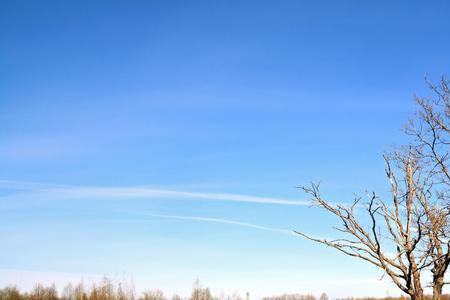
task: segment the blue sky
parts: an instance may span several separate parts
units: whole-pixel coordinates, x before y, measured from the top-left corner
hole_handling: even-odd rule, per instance
[[[0,11],[0,245],[0,284],[16,283],[26,290],[36,280],[61,284],[65,281],[107,276],[133,278],[139,287],[157,288],[186,295],[197,277],[217,293],[232,291],[258,296],[287,292],[316,293],[324,291],[333,296],[383,296],[397,293],[388,283],[378,280],[382,274],[369,266],[289,234],[293,228],[321,236],[332,236],[333,219],[304,204],[308,199],[295,187],[320,180],[329,201],[350,202],[354,193],[363,194],[366,189],[386,193],[381,153],[406,140],[400,130],[414,110],[413,94],[428,95],[424,76],[436,80],[450,68],[450,22],[447,1],[166,1],[2,1]]]

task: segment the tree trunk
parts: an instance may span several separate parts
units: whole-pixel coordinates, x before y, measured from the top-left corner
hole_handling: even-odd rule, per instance
[[[418,293],[411,295],[410,296],[411,300],[422,300],[424,299],[423,295],[423,291],[422,293]]]
[[[423,300],[424,298],[423,288],[422,287],[420,277],[421,277],[419,272],[415,272],[413,276],[414,285],[415,289],[416,300]],[[416,270],[416,267],[414,263],[414,267]]]
[[[424,300],[423,289],[419,286],[418,290],[411,289],[408,293],[411,299],[412,300]]]
[[[433,288],[433,295],[432,299],[435,300],[439,300],[441,299],[442,291],[444,283],[444,279],[443,276],[439,276],[439,277],[434,279]]]

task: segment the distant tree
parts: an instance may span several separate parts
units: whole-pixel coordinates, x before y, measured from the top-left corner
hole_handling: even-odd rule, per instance
[[[99,299],[97,287],[96,288],[95,282],[92,286],[89,294],[88,297],[89,300],[97,300]]]
[[[32,290],[29,296],[30,300],[44,300],[45,293],[45,289],[43,285],[41,284],[36,284]]]
[[[29,295],[29,299],[32,300],[59,300],[58,295],[56,288],[54,284],[48,287],[45,287],[41,284],[37,284],[33,289]]]
[[[174,294],[171,299],[172,300],[181,300],[181,298],[178,294]]]
[[[71,283],[67,283],[69,284],[65,285],[62,291],[61,295],[61,299],[64,300],[75,300],[74,294],[74,290],[72,285]]]
[[[85,283],[81,282],[73,289],[73,293],[72,296],[74,300],[86,300],[87,298],[86,292],[85,291],[84,284]]]
[[[114,287],[112,280],[106,277],[104,277],[98,285],[97,290],[97,296],[99,300],[108,300],[113,299],[115,298]]]
[[[115,296],[116,300],[129,300],[127,299],[127,295],[126,293],[122,287],[122,285],[123,284],[119,283],[117,289],[116,298]]]
[[[55,284],[52,284],[52,285],[46,288],[45,289],[44,299],[47,300],[59,300],[58,295],[58,293]]]
[[[215,297],[212,296],[210,291],[209,288],[202,288],[201,285],[200,281],[197,279],[194,283],[194,285],[193,290],[189,299],[190,300],[215,300]]]
[[[150,291],[145,291],[143,294],[143,298],[142,296],[141,300],[164,300],[168,299],[164,296],[164,293],[160,290],[152,290]]]
[[[3,300],[22,300],[25,298],[24,295],[21,294],[17,287],[14,286],[10,286],[3,289],[0,289],[0,299]]]
[[[322,293],[319,298],[319,300],[329,300],[329,298],[327,294],[326,293]]]
[[[316,300],[316,298],[312,295],[308,294],[304,295],[300,294],[282,294],[284,295],[268,297],[263,297],[262,300]]]
[[[442,79],[438,86],[430,85],[434,95],[431,99],[417,97],[418,111],[407,127],[406,133],[414,137],[410,144],[384,156],[386,175],[390,185],[390,197],[384,199],[375,193],[369,193],[366,201],[356,196],[351,205],[333,204],[322,197],[318,183],[301,188],[310,195],[315,204],[337,218],[342,226],[335,229],[343,235],[335,239],[318,238],[296,231],[300,235],[306,238],[333,248],[347,255],[361,259],[383,270],[398,288],[407,294],[414,300],[422,300],[424,296],[422,278],[422,273],[428,269],[433,275],[431,285],[433,289],[433,300],[441,299],[444,276],[450,262],[449,231],[449,222],[450,178],[449,174],[450,124],[450,93],[447,80]],[[362,211],[367,212],[364,218]]]

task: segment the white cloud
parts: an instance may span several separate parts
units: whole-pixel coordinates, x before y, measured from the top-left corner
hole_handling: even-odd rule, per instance
[[[25,191],[28,193],[39,193],[39,197],[56,197],[60,200],[80,199],[84,198],[107,199],[119,199],[154,198],[196,200],[215,201],[242,202],[260,204],[289,205],[292,206],[307,206],[311,204],[309,201],[299,200],[293,200],[277,198],[238,194],[219,193],[192,192],[163,189],[148,187],[89,187],[77,186],[57,185],[27,182],[23,182],[7,180],[0,180],[0,188],[5,188]]]

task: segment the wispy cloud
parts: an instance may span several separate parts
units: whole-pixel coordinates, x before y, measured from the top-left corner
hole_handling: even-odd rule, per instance
[[[229,225],[245,227],[260,230],[273,232],[278,233],[291,235],[295,235],[293,231],[291,230],[273,227],[263,226],[251,223],[243,222],[232,220],[219,218],[215,218],[199,216],[186,216],[163,214],[158,214],[138,211],[124,210],[115,210],[115,212],[125,213],[130,214],[155,218],[159,218],[170,219],[191,221],[198,222],[205,222],[225,224]]]
[[[81,199],[85,198],[98,199],[135,199],[139,198],[148,199],[156,198],[161,199],[179,199],[194,200],[217,201],[240,202],[263,204],[285,205],[298,206],[306,206],[312,204],[308,201],[300,200],[293,200],[277,198],[238,194],[222,193],[194,192],[154,188],[142,186],[134,187],[119,187],[115,186],[105,187],[91,187],[58,185],[28,182],[23,182],[7,180],[0,180],[0,188],[9,189],[14,189],[22,192],[33,193],[38,193],[42,197],[48,196],[55,197],[60,200]]]

